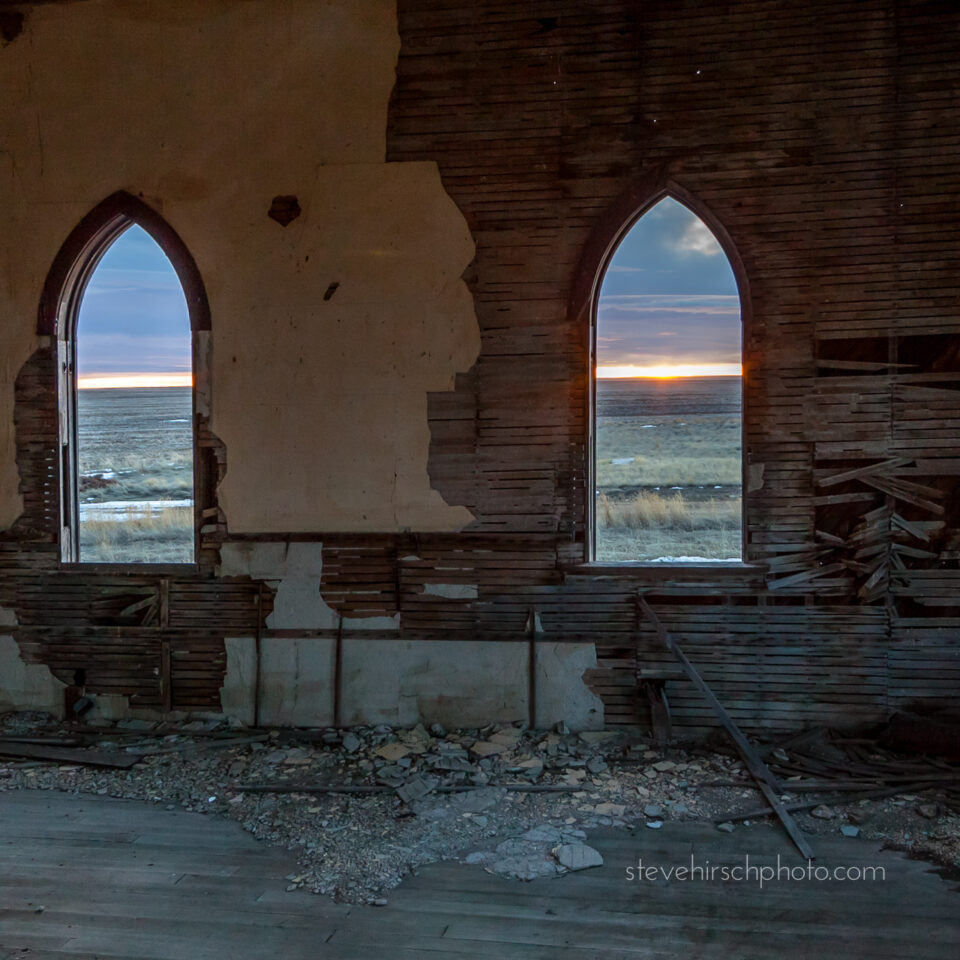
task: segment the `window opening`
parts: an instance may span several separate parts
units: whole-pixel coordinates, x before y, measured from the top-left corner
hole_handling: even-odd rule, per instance
[[[73,422],[66,425],[75,440],[72,498],[76,508],[75,542],[64,547],[65,559],[105,563],[192,563],[194,559],[194,448],[191,323],[184,293],[175,268],[152,236],[137,224],[128,222],[90,261],[93,268],[79,293],[75,318],[68,318],[67,351],[74,374],[64,386]]]
[[[742,352],[741,307],[734,272],[717,238],[700,218],[676,199],[667,196],[644,213],[625,234],[605,267],[595,307],[594,381],[594,560],[609,562],[642,561],[677,562],[742,561]]]

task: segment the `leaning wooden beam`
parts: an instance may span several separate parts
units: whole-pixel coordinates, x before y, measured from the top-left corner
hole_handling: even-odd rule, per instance
[[[542,627],[538,610],[534,607],[530,607],[526,627],[526,631],[529,638],[528,645],[528,706],[529,726],[532,731],[537,729],[536,695],[537,691],[537,643],[542,635]]]
[[[886,461],[849,470],[819,479],[816,484],[821,487],[827,487],[877,474],[891,471],[908,465],[913,462],[912,458],[900,458],[891,458]]]
[[[716,698],[712,691],[670,636],[666,629],[642,594],[638,592],[637,597],[641,610],[650,622],[660,640],[678,661],[687,677],[704,696],[735,744],[748,770],[756,781],[770,806],[782,822],[788,834],[802,855],[809,860],[815,858],[812,850],[796,823],[779,799],[780,786],[771,772],[729,714]]]

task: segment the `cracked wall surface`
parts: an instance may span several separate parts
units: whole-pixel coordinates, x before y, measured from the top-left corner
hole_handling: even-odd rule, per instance
[[[213,402],[211,428],[227,444],[229,469],[219,497],[234,532],[456,530],[472,521],[467,509],[447,505],[428,480],[427,392],[451,388],[456,373],[471,367],[480,345],[471,295],[459,277],[474,254],[469,230],[430,162],[384,163],[387,109],[399,46],[394,0],[95,0],[30,7],[22,34],[0,52],[0,303],[0,530],[21,514],[13,435],[13,385],[17,373],[39,344],[34,322],[44,278],[62,242],[88,210],[116,190],[126,190],[156,208],[180,235],[196,260],[210,300],[213,332]],[[286,226],[267,215],[276,197],[295,197],[301,213]]]
[[[389,723],[404,726],[438,722],[450,727],[479,727],[491,722],[526,722],[529,718],[527,645],[509,641],[424,641],[344,636],[342,651],[341,724],[346,725]],[[284,636],[262,638],[259,721],[264,725],[293,726],[327,726],[334,723],[335,648],[332,639]],[[537,727],[545,729],[562,720],[572,730],[603,729],[603,703],[583,684],[583,672],[597,665],[593,644],[565,644],[545,642],[538,646],[537,675]],[[222,712],[252,725],[256,685],[256,640],[252,637],[227,638],[227,669],[221,694]]]

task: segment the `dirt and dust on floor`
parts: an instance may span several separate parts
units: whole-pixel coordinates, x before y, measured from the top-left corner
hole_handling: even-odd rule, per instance
[[[490,872],[522,880],[559,875],[603,863],[589,843],[590,831],[602,827],[661,827],[666,820],[707,820],[728,833],[780,828],[742,762],[719,736],[707,742],[663,746],[630,732],[532,731],[513,724],[450,732],[439,726],[398,729],[386,726],[319,730],[256,730],[217,718],[193,716],[172,727],[140,719],[101,725],[59,724],[40,713],[9,713],[0,718],[0,790],[56,790],[133,799],[235,820],[259,839],[297,851],[300,867],[286,879],[290,890],[303,888],[349,902],[383,903],[393,887],[421,865],[451,858],[481,864]],[[881,840],[952,869],[960,869],[960,767],[955,760],[897,752],[891,729],[903,739],[904,722],[867,737],[819,729],[756,745],[781,786],[781,800],[816,846],[816,835],[832,834]]]

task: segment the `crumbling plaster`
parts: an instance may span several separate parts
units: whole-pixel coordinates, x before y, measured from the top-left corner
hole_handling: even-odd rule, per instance
[[[429,485],[426,393],[451,387],[456,373],[470,368],[479,349],[479,331],[470,295],[460,276],[474,252],[465,221],[443,189],[434,163],[384,163],[387,109],[399,46],[394,0],[104,0],[30,7],[23,33],[0,51],[0,306],[0,529],[10,525],[21,512],[13,433],[13,386],[18,370],[36,349],[35,316],[44,278],[60,245],[84,214],[118,188],[140,196],[164,215],[194,255],[210,299],[213,335],[213,429],[226,444],[229,464],[220,499],[233,532],[455,530],[472,520],[467,509],[447,505]],[[295,195],[303,213],[285,228],[266,215],[274,195]]]
[[[12,636],[0,634],[0,714],[13,710],[33,710],[45,712],[61,718],[64,714],[64,695],[65,685],[54,677],[49,668],[43,664],[24,662],[17,641]],[[5,623],[3,608],[0,608],[0,623]]]
[[[482,726],[490,722],[529,721],[529,648],[525,642],[490,640],[474,641],[408,640],[388,635],[400,629],[400,616],[388,617],[343,618],[341,720],[344,725],[391,723],[397,725],[439,722],[452,727]],[[266,628],[285,631],[284,636],[263,635],[260,646],[260,722],[267,725],[318,726],[333,724],[334,642],[329,638],[290,635],[286,631],[335,629],[340,617],[322,598],[323,549],[320,542],[238,542],[223,544],[219,574],[225,577],[248,577],[265,581],[277,591]],[[584,683],[585,672],[598,666],[594,644],[571,644],[539,639],[536,652],[537,726],[546,728],[561,720],[574,730],[602,729],[604,704]],[[256,642],[254,637],[226,638],[227,669],[220,695],[223,713],[253,724],[256,683]],[[475,584],[428,584],[424,594],[442,599],[475,600],[478,592]],[[378,637],[350,635],[357,630],[382,632]]]
[[[450,727],[479,727],[491,722],[526,722],[529,718],[528,645],[511,641],[424,641],[346,636],[342,644],[342,725],[386,723],[403,726],[438,722]],[[329,638],[265,637],[261,640],[260,724],[283,726],[325,726],[333,723],[334,643]],[[594,645],[545,642],[538,644],[537,675],[537,727],[543,729],[563,720],[572,730],[603,729],[603,703],[582,683],[585,670],[597,667]],[[256,682],[256,642],[251,636],[226,639],[227,667],[221,698],[223,713],[249,724],[253,723]]]

